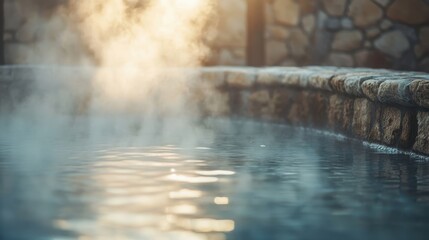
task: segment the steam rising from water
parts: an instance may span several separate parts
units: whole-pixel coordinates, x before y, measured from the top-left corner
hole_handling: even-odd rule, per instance
[[[69,1],[59,6],[47,17],[34,16],[43,32],[37,42],[26,53],[26,63],[41,63],[86,66],[85,70],[55,65],[32,73],[36,83],[27,99],[19,105],[15,105],[15,113],[27,121],[37,119],[38,123],[49,123],[48,128],[52,128],[52,122],[61,114],[60,128],[79,122],[79,116],[83,115],[91,120],[91,130],[100,129],[111,131],[126,129],[133,133],[142,133],[146,136],[190,135],[194,128],[199,115],[196,102],[192,97],[192,91],[197,75],[191,68],[200,66],[202,60],[210,52],[204,42],[213,34],[209,27],[214,16],[215,0],[91,0],[89,1]]]

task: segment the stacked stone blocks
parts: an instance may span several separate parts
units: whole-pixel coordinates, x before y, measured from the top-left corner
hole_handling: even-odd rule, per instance
[[[229,114],[257,119],[325,129],[372,142],[425,154],[429,154],[429,108],[427,104],[429,74],[414,72],[400,72],[359,68],[308,67],[304,68],[286,67],[274,67],[262,69],[248,68],[211,69],[211,71],[222,71],[224,76],[223,91],[227,91],[230,99],[237,99],[224,108],[230,108]]]
[[[312,64],[351,67],[372,67],[391,68],[405,70],[418,70],[429,71],[429,2],[424,0],[273,0],[269,0],[267,7],[267,44],[267,65],[299,66]]]

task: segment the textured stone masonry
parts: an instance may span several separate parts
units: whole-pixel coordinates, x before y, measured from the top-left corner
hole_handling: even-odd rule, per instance
[[[266,17],[267,15],[266,53],[267,65],[296,66],[303,66],[311,64],[345,67],[370,67],[410,70],[429,71],[429,1],[425,0],[268,0],[267,4]]]
[[[216,77],[216,86],[229,94],[229,99],[238,99],[235,101],[223,102],[230,105],[223,108],[231,110],[227,113],[239,116],[331,130],[364,140],[429,155],[429,74],[416,72],[399,72],[381,69],[320,67],[274,67],[261,69],[253,68],[211,68],[204,70],[223,75],[223,83]],[[208,73],[200,75],[202,82],[213,81],[212,77],[205,77]]]
[[[368,141],[429,155],[429,74],[417,72],[401,72],[363,68],[312,67],[293,67],[250,68],[240,67],[223,67],[192,69],[172,69],[179,74],[189,74],[193,83],[190,88],[204,115],[227,116],[236,116],[329,130]],[[78,84],[81,92],[75,93],[78,99],[87,95],[91,90],[87,80],[94,69],[76,68],[59,68],[15,66],[0,67],[0,107],[2,102],[18,100],[26,94],[33,79],[43,80],[46,76],[68,76],[57,84]],[[77,108],[85,107],[78,104]]]
[[[360,67],[383,68],[429,72],[429,0],[265,0],[265,13],[265,65],[270,66],[296,66],[321,65],[343,67]],[[206,41],[212,52],[203,60],[206,65],[236,65],[241,66],[246,64],[247,33],[246,20],[248,0],[213,0],[217,3],[215,9],[217,16],[213,20],[212,28],[206,28],[204,35],[209,36]],[[28,8],[29,0],[5,0],[5,30],[2,37],[5,43],[6,63],[11,64],[29,64],[28,52],[35,49],[31,47],[45,36],[50,34],[54,36],[58,35],[58,28],[50,33],[42,25],[41,20],[50,18],[48,8]],[[64,2],[60,0],[39,0],[37,6],[42,3],[49,4]]]

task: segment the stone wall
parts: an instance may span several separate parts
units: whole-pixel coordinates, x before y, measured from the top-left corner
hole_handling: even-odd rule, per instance
[[[387,68],[406,70],[420,70],[429,71],[429,1],[425,0],[269,0],[267,8],[267,29],[266,34],[267,64],[292,66],[301,65],[328,65],[350,67],[364,67]]]
[[[265,0],[266,4],[266,27],[265,31],[266,55],[266,65],[288,66],[327,65],[349,67],[365,67],[429,71],[429,0]],[[207,65],[246,65],[246,24],[247,0],[218,0],[218,13],[216,23],[217,35],[209,44],[213,50],[211,56],[205,60]],[[35,3],[43,14],[49,14],[49,9],[65,0],[5,0],[5,30],[3,37],[5,42],[6,58],[7,63],[22,63],[26,59],[15,53],[28,52],[28,47],[40,38],[44,27],[38,25],[34,19],[38,17],[34,10],[28,11],[21,5]]]
[[[211,65],[233,65],[238,66],[246,64],[246,13],[247,9],[246,0],[218,0],[218,14],[216,36],[214,40],[209,43],[212,50],[212,54],[208,62]]]
[[[50,15],[55,8],[68,0],[4,0],[5,28],[3,37],[5,44],[5,50],[6,64],[16,64],[27,63],[27,58],[37,42],[41,41],[48,34],[55,38],[55,31],[57,31],[57,35],[61,35],[61,29],[56,29],[55,22],[50,22],[51,26],[40,26],[44,18],[49,19]],[[216,18],[213,22],[214,30],[207,31],[207,35],[215,33],[215,37],[208,43],[212,49],[211,54],[205,61],[207,65],[245,65],[246,53],[246,0],[217,0],[216,11],[217,11]],[[46,34],[46,30],[54,30]],[[44,57],[49,58],[49,56],[41,56],[41,60]],[[72,36],[70,41],[74,40]]]
[[[367,141],[424,154],[429,155],[429,74],[414,72],[397,72],[386,70],[378,70],[359,68],[311,67],[302,68],[290,67],[260,68],[215,68],[203,70],[201,77],[203,83],[212,83],[219,89],[222,94],[217,96],[218,99],[226,99],[223,106],[219,106],[219,102],[215,102],[215,108],[209,106],[214,101],[209,101],[206,105],[208,109],[215,109],[216,114],[222,114],[295,125],[312,127],[331,131]]]

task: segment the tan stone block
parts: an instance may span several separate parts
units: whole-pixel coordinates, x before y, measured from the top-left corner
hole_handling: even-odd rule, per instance
[[[272,115],[274,114],[272,106],[271,97],[268,91],[269,90],[259,90],[254,92],[250,93],[248,101],[249,106],[248,107],[248,111],[251,117],[252,116],[257,118],[268,119],[272,119]]]
[[[342,53],[331,53],[328,58],[328,64],[332,66],[343,67],[353,67],[354,65],[354,59],[350,55]]]
[[[218,63],[222,65],[239,66],[245,65],[245,59],[236,57],[231,50],[227,49],[222,49],[218,57]]]
[[[321,128],[325,127],[328,119],[328,110],[329,100],[324,93],[320,92],[313,92],[309,94],[310,112],[310,119],[309,119],[311,126],[319,128]]]
[[[328,128],[345,133],[349,132],[353,119],[353,108],[354,103],[353,99],[344,97],[339,95],[332,95],[329,99],[328,107],[327,109],[328,117],[327,115],[328,120],[327,124]]]
[[[267,70],[260,70],[258,73],[257,79],[256,82],[258,85],[265,85],[263,86],[272,85],[280,85],[284,74],[279,73],[279,72]]]
[[[316,22],[315,17],[314,15],[306,15],[302,20],[303,27],[306,33],[310,34],[313,33],[315,26]]]
[[[429,20],[429,4],[424,2],[421,0],[395,0],[389,7],[387,11],[387,16],[392,19],[398,21],[408,24],[418,24],[427,23]]]
[[[366,139],[368,136],[370,128],[371,120],[372,103],[368,100],[367,99],[359,98],[360,99],[355,99],[354,104],[354,109],[352,127],[352,131],[354,135],[363,139]]]
[[[284,41],[290,36],[290,32],[285,27],[281,26],[269,26],[267,30],[268,39],[273,39],[277,40]]]
[[[332,46],[333,50],[346,51],[351,51],[359,48],[361,45],[363,38],[363,37],[360,31],[356,30],[344,30],[336,33],[334,39]]]
[[[226,79],[228,86],[235,87],[244,88],[248,88],[253,86],[256,80],[256,72],[253,70],[248,69],[250,70],[245,70],[241,71],[237,70],[227,72]]]
[[[211,86],[219,87],[225,84],[225,72],[222,70],[215,70],[213,71],[202,71],[200,74],[200,76],[201,82],[209,84]]]
[[[212,89],[200,89],[200,91],[194,91],[197,96],[193,96],[200,105],[200,108],[203,114],[211,116],[228,116],[231,112],[229,101],[230,101],[228,93],[220,91],[216,91]]]
[[[275,65],[277,64],[287,57],[288,54],[288,50],[285,42],[277,40],[270,40],[266,42],[266,61],[268,65]]]
[[[381,123],[381,107],[379,106],[375,106],[374,104],[373,111],[373,118],[371,122],[370,132],[369,133],[368,140],[375,142],[381,142],[382,140],[382,133],[381,128],[382,130]]]
[[[356,0],[351,2],[349,9],[349,15],[353,20],[355,24],[359,27],[366,27],[371,25],[375,23],[379,20],[381,19],[383,13],[381,8],[370,0]]]
[[[420,80],[415,80],[411,82],[410,87],[409,87],[412,99],[420,106],[422,107],[429,108],[429,80],[426,80],[422,79]]]
[[[337,130],[343,117],[343,113],[344,99],[338,95],[333,95],[329,98],[328,117],[328,128],[332,129],[333,130]]]
[[[373,101],[378,101],[378,90],[380,86],[380,84],[384,81],[380,80],[365,80],[361,85],[362,93],[363,91],[364,95]]]
[[[297,94],[297,92],[289,89],[287,89],[277,88],[273,90],[273,96],[272,98],[274,117],[279,120],[287,120],[287,117],[291,107],[291,104],[296,101],[294,101]]]
[[[329,15],[336,16],[342,16],[345,12],[347,5],[347,1],[343,0],[322,0],[322,1],[324,8]]]
[[[287,25],[295,26],[299,23],[300,13],[300,7],[296,1],[292,0],[275,0],[273,4],[273,7],[275,18],[279,23]]]
[[[412,143],[411,140],[412,121],[411,120],[412,117],[411,112],[407,112],[404,112],[402,117],[401,124],[401,134],[399,140],[398,146],[402,148],[409,148]]]
[[[306,55],[307,53],[310,42],[307,36],[302,30],[298,29],[293,29],[295,30],[291,30],[289,39],[288,40],[289,45],[291,49],[290,48],[291,55],[295,56],[296,57],[302,57]]]
[[[378,36],[379,36],[380,32],[380,31],[377,27],[373,27],[371,28],[370,28],[366,30],[366,34],[368,38],[372,39]]]
[[[308,122],[310,114],[310,106],[309,97],[310,93],[306,91],[302,91],[297,93],[295,100],[292,104],[289,112],[287,118],[288,122],[292,124],[299,125],[306,125]]]
[[[382,114],[381,125],[383,134],[382,135],[382,142],[388,145],[392,146],[396,145],[396,144],[400,137],[401,133],[401,112],[399,109],[391,107],[384,107],[382,110]]]
[[[245,48],[246,44],[246,22],[243,20],[246,19],[246,1],[241,1],[219,0],[218,3],[218,14],[217,31],[223,34],[217,34],[215,41],[214,40],[215,44],[222,46],[232,46]]]
[[[319,2],[317,1],[302,0],[298,0],[298,1],[300,8],[301,12],[305,14],[311,13],[315,13],[319,6],[318,5]]]

